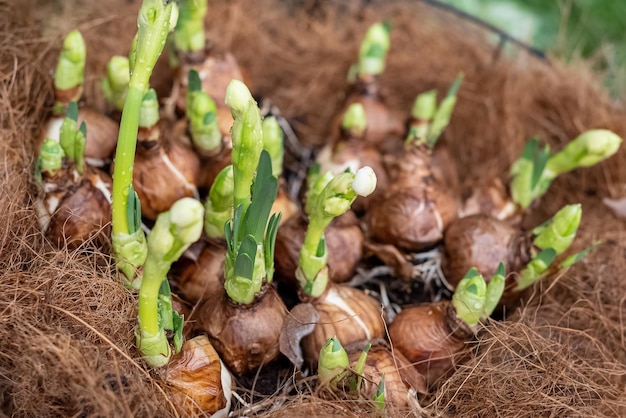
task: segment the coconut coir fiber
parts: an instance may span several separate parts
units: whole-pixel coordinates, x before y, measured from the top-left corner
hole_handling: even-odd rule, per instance
[[[84,34],[88,47],[85,97],[91,106],[104,107],[97,85],[111,54],[127,54],[140,1],[73,2],[27,0],[16,6],[0,0],[0,152],[2,156],[0,204],[0,406],[9,416],[175,416],[174,410],[155,373],[150,374],[138,360],[134,345],[135,303],[132,295],[117,282],[109,257],[87,246],[74,253],[52,250],[38,231],[33,203],[33,165],[38,127],[50,110],[52,98],[51,76],[63,35],[77,26]],[[503,175],[531,135],[536,135],[556,149],[587,128],[608,128],[626,137],[626,111],[621,102],[612,102],[585,67],[572,68],[532,57],[520,50],[511,58],[494,58],[494,47],[485,40],[485,33],[458,18],[416,2],[372,3],[365,7],[357,2],[332,3],[305,1],[209,2],[208,36],[218,47],[231,49],[253,81],[253,90],[277,104],[305,142],[318,145],[327,139],[331,119],[342,103],[346,74],[368,24],[383,18],[393,23],[391,51],[381,85],[391,107],[406,114],[416,93],[434,88],[443,92],[460,70],[466,74],[452,122],[445,135],[466,183]],[[626,335],[625,312],[626,224],[602,206],[601,197],[623,195],[626,182],[626,146],[616,156],[599,166],[561,177],[525,221],[529,225],[548,218],[566,203],[582,202],[584,215],[576,245],[577,251],[594,240],[604,240],[597,251],[563,275],[538,284],[519,310],[509,312],[505,321],[491,321],[480,333],[469,360],[429,398],[422,399],[423,410],[414,415],[535,417],[540,416],[626,416]],[[347,402],[323,400],[306,392],[281,399],[276,397],[257,413],[266,416],[360,416],[367,414]],[[156,86],[166,85],[167,77],[161,76]]]

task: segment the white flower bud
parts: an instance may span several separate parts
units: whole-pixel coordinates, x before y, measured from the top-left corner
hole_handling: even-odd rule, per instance
[[[170,210],[170,220],[173,227],[173,231],[178,237],[182,241],[189,244],[197,241],[200,237],[203,228],[204,208],[198,200],[191,198],[182,198],[173,204]]]
[[[377,179],[375,174],[372,168],[367,166],[361,168],[356,172],[355,177],[352,183],[352,187],[355,192],[359,195],[365,197],[369,196],[376,188]]]
[[[241,81],[233,79],[230,82],[227,88],[225,98],[225,104],[230,108],[233,115],[243,113],[249,104],[250,100],[253,100],[251,93],[245,84]]]

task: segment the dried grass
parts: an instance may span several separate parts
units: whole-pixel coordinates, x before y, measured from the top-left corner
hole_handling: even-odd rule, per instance
[[[78,25],[89,44],[86,97],[94,107],[104,106],[96,84],[110,55],[127,53],[139,2],[116,0],[97,2],[26,1],[17,6],[0,0],[0,165],[0,406],[10,416],[174,416],[173,409],[158,383],[138,361],[133,345],[134,297],[118,283],[107,257],[88,247],[74,253],[51,250],[37,230],[32,201],[32,168],[35,132],[51,106],[50,77],[62,35]],[[622,103],[613,103],[585,67],[566,68],[560,62],[538,60],[520,51],[510,59],[494,59],[494,49],[477,28],[417,2],[376,3],[364,9],[358,2],[344,2],[320,8],[320,2],[306,1],[212,2],[209,35],[222,47],[231,48],[250,76],[258,93],[272,98],[307,142],[319,145],[327,138],[331,118],[342,103],[346,73],[366,27],[377,18],[393,20],[392,51],[382,85],[392,109],[403,111],[419,91],[432,88],[443,90],[460,70],[467,75],[452,122],[445,136],[467,182],[504,173],[530,135],[537,135],[555,148],[587,128],[609,128],[626,137],[626,113]],[[529,223],[544,219],[565,203],[583,202],[584,218],[578,243],[604,239],[601,249],[562,277],[541,283],[521,310],[511,313],[506,321],[489,323],[481,333],[473,356],[453,377],[441,385],[431,399],[424,399],[425,414],[460,416],[626,416],[626,354],[625,295],[626,223],[612,216],[600,202],[600,196],[623,194],[626,181],[626,146],[618,156],[597,167],[567,175],[555,182],[550,196],[529,216]],[[362,416],[367,413],[346,402],[325,400],[306,390],[293,396],[278,395],[264,402],[283,405],[270,416]]]

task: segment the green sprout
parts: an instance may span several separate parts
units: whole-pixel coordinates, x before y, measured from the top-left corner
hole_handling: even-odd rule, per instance
[[[232,131],[233,203],[234,210],[232,218],[224,227],[227,244],[227,253],[225,265],[225,290],[231,300],[243,304],[251,304],[264,282],[272,282],[274,267],[274,249],[277,230],[281,214],[270,216],[271,208],[276,197],[278,189],[278,181],[272,174],[272,165],[270,156],[263,148],[263,134],[259,109],[245,84],[233,79],[226,90],[226,104],[230,107],[234,120]]]
[[[86,144],[86,125],[84,121],[78,128],[77,117],[78,119],[78,107],[76,102],[71,102],[68,108],[67,116],[62,123],[60,129],[59,142],[69,160],[74,163],[78,173],[82,175],[84,171],[85,160],[84,155]]]
[[[124,104],[130,79],[130,67],[129,58],[122,56],[113,56],[108,63],[106,77],[103,78],[101,84],[101,88],[106,99],[110,103],[118,110],[122,111]]]
[[[458,284],[453,295],[452,302],[458,317],[470,326],[475,326],[481,320],[489,317],[493,312],[497,306],[504,291],[506,273],[504,264],[500,263],[495,275],[491,279],[488,284],[476,268],[470,269],[463,279]]]
[[[35,165],[35,175],[38,181],[42,181],[41,173],[47,173],[52,175],[63,167],[63,159],[65,156],[65,152],[59,143],[52,139],[46,139],[41,146],[39,156]]]
[[[168,285],[162,284],[168,280],[166,276],[171,266],[191,244],[199,239],[202,231],[203,217],[203,208],[200,202],[191,198],[183,198],[174,203],[169,211],[159,214],[154,227],[147,238],[148,252],[143,271],[143,275],[139,295],[137,346],[146,362],[153,367],[160,367],[166,365],[171,355],[171,351],[166,334],[167,329],[175,332],[178,336],[175,342],[176,348],[180,349],[182,320],[171,308],[171,298]]]
[[[184,52],[201,51],[205,48],[205,44],[204,19],[207,12],[207,0],[179,0],[178,3],[179,14],[177,23],[173,35],[174,43],[176,50]]]
[[[113,179],[112,208],[112,235],[113,247],[120,269],[129,281],[133,281],[136,275],[136,271],[143,261],[140,256],[146,252],[140,247],[145,246],[145,238],[136,221],[139,203],[132,185],[134,160],[142,101],[149,88],[149,79],[155,64],[165,44],[167,35],[170,29],[174,3],[161,0],[144,0],[138,14],[138,29],[136,45],[131,54],[131,73],[126,98],[123,109],[116,152]]]
[[[336,337],[330,337],[327,341],[321,348],[318,363],[318,376],[322,385],[328,386],[332,389],[336,388],[339,381],[346,376],[348,372],[349,362],[348,354]]]
[[[54,106],[54,113],[59,115],[63,113],[68,102],[74,101],[78,101],[82,95],[86,57],[86,48],[84,40],[81,34],[78,30],[72,30],[66,37],[63,44],[63,48],[60,54],[59,59],[54,76],[54,85],[57,92],[57,100]],[[65,98],[66,93],[75,88],[70,97]],[[58,97],[61,92],[65,93],[63,101]]]
[[[443,131],[449,124],[454,108],[456,104],[458,91],[462,83],[464,75],[461,72],[454,81],[448,91],[445,97],[437,107],[436,100],[436,91],[433,90],[422,93],[415,99],[411,115],[413,119],[408,135],[405,141],[405,146],[408,148],[412,146],[420,146],[424,145],[432,150]]]
[[[205,155],[210,156],[218,154],[222,149],[222,135],[218,125],[217,114],[217,107],[213,99],[209,97],[206,93],[202,91],[201,81],[196,70],[191,69],[188,76],[189,80],[186,101],[186,115],[189,122],[189,130],[194,146]]]
[[[368,353],[371,348],[371,343],[367,343],[363,349],[355,365],[352,375],[350,376],[349,385],[351,391],[356,393],[360,393],[362,385],[363,377],[364,370]]]
[[[518,291],[524,290],[545,276],[545,274],[557,256],[565,252],[571,245],[576,235],[582,216],[582,209],[580,204],[566,205],[554,215],[550,220],[536,228],[532,231],[534,236],[533,245],[535,248],[533,258],[521,272],[515,290]]]
[[[344,114],[342,118],[342,129],[347,132],[354,137],[362,137],[367,127],[367,123],[365,109],[361,103],[352,103],[348,108]]]
[[[512,165],[510,173],[512,178],[510,188],[513,201],[525,210],[531,203],[545,194],[553,181],[560,175],[578,168],[592,166],[614,155],[620,147],[622,139],[611,131],[598,129],[586,131],[570,142],[563,150],[551,155],[548,145],[541,147],[538,140],[534,138],[527,143],[521,157]]]
[[[324,237],[324,231],[334,218],[347,212],[357,196],[367,196],[373,192],[376,186],[376,177],[372,169],[366,166],[360,169],[357,173],[345,172],[335,176],[329,173],[318,177],[316,183],[312,185],[307,196],[307,210],[309,214],[309,223],[299,258],[299,263],[296,276],[303,291],[310,296],[317,297],[321,295],[325,289],[328,282],[327,260],[328,258],[327,249]]]
[[[390,40],[389,35],[391,26],[387,23],[379,23],[372,24],[366,33],[360,47],[358,63],[355,71],[359,76],[372,75],[378,75],[384,72],[386,56],[390,46]]]
[[[283,168],[284,148],[283,132],[276,118],[272,116],[269,116],[264,119],[262,123],[263,137],[263,147],[270,155],[272,163],[272,172],[274,176],[278,178],[281,176]]]
[[[209,237],[214,238],[224,237],[224,226],[233,217],[233,192],[234,188],[233,173],[233,166],[229,165],[221,170],[214,180],[205,204],[205,231]]]
[[[385,375],[386,374],[382,373],[381,378],[376,391],[372,399],[380,411],[384,411],[386,407],[385,390]]]

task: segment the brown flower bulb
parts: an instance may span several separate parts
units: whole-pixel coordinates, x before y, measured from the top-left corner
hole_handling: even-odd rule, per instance
[[[478,186],[464,192],[463,203],[459,213],[459,217],[466,217],[477,214],[483,214],[488,215],[497,219],[504,220],[511,224],[518,224],[521,220],[521,209],[512,201],[507,188],[499,178],[494,178],[483,184]]]
[[[312,333],[302,339],[302,345],[305,359],[311,364],[317,364],[320,349],[329,338],[335,336],[344,344],[348,345],[355,342],[361,341],[365,343],[373,339],[383,338],[385,334],[385,328],[379,304],[372,298],[366,295],[363,291],[353,288],[329,283],[326,290],[322,295],[311,302],[320,315],[320,319]]]
[[[272,285],[266,285],[265,289],[261,290],[257,300],[249,305],[236,304],[229,299],[224,291],[217,294],[212,295],[198,307],[196,319],[196,329],[207,334],[213,345],[220,354],[222,359],[236,375],[243,375],[254,371],[263,365],[268,364],[279,355],[279,337],[287,310]]]
[[[356,267],[362,256],[364,238],[356,217],[353,212],[349,211],[333,220],[324,232],[328,253],[328,264],[329,279],[336,283],[345,282],[353,277]],[[307,226],[307,221],[304,216],[293,216],[283,223],[278,230],[275,247],[275,260],[276,278],[296,289],[298,285],[295,274],[300,254],[300,250],[303,244]]]
[[[184,197],[198,197],[198,192],[195,184],[199,169],[199,160],[195,153],[179,141],[171,139],[167,136],[161,135],[160,128],[164,123],[162,122],[150,128],[139,128],[138,139],[133,176],[133,185],[141,202],[142,215],[153,220],[162,212],[167,211],[173,203]]]
[[[100,167],[110,163],[117,144],[119,126],[115,121],[100,113],[90,108],[80,108],[78,115],[78,127],[84,121],[88,126],[86,139],[85,152],[85,160],[90,166]],[[60,129],[66,115],[50,118],[44,125],[40,137],[41,142],[50,137],[58,142]]]
[[[458,206],[457,199],[432,177],[430,152],[424,147],[412,147],[396,159],[387,159],[392,184],[381,196],[371,203],[366,217],[368,232],[373,241],[385,244],[391,244],[408,251],[418,251],[433,246],[443,239],[443,233],[449,224],[457,218]]]
[[[390,351],[386,342],[379,340],[373,342],[367,354],[366,360],[362,375],[361,395],[367,399],[372,399],[377,390],[384,373],[384,380],[386,409],[390,412],[399,413],[411,410],[417,403],[417,393],[427,394],[428,390],[425,379],[398,350]],[[349,352],[350,367],[353,371],[362,352],[362,344],[355,344],[345,349]]]
[[[370,74],[360,75],[352,86],[347,98],[346,102],[333,123],[334,128],[334,132],[339,133],[343,116],[352,104],[359,103],[364,107],[368,128],[364,137],[364,141],[380,150],[384,150],[388,141],[390,139],[400,138],[404,133],[404,128],[402,119],[392,112],[386,105],[379,91],[378,77]]]
[[[232,393],[232,379],[229,372],[223,364],[206,336],[200,335],[184,343],[181,351],[172,358],[164,372],[164,379],[168,386],[172,402],[182,416],[188,416],[209,415],[215,417],[227,417],[230,408]]]
[[[467,344],[473,337],[474,333],[467,324],[457,318],[454,308],[449,301],[436,303],[407,308],[400,312],[389,327],[389,336],[395,350],[403,354],[415,367],[420,374],[426,378],[428,385],[432,384],[449,373],[458,361],[457,354],[463,351]]]
[[[531,241],[520,229],[505,222],[486,215],[479,214],[459,219],[452,223],[445,233],[444,242],[444,257],[442,263],[442,268],[447,280],[452,286],[456,286],[473,266],[488,280],[494,275],[500,262],[504,262],[507,272],[519,271],[530,259]]]
[[[111,214],[111,194],[112,180],[107,174],[95,168],[86,166],[83,176],[79,175],[77,171],[65,161],[63,167],[53,173],[43,172],[43,195],[38,204],[38,211],[41,227],[51,241],[60,246],[66,245],[71,248],[75,248],[90,240],[94,240],[94,244],[101,245],[108,243],[110,234]]]
[[[175,273],[178,292],[188,301],[194,304],[215,294],[220,294],[223,290],[223,279],[226,250],[226,245],[225,240],[210,239],[205,242],[203,249],[200,252],[196,259],[192,259],[186,258],[180,262],[176,269],[180,271],[179,275]]]

